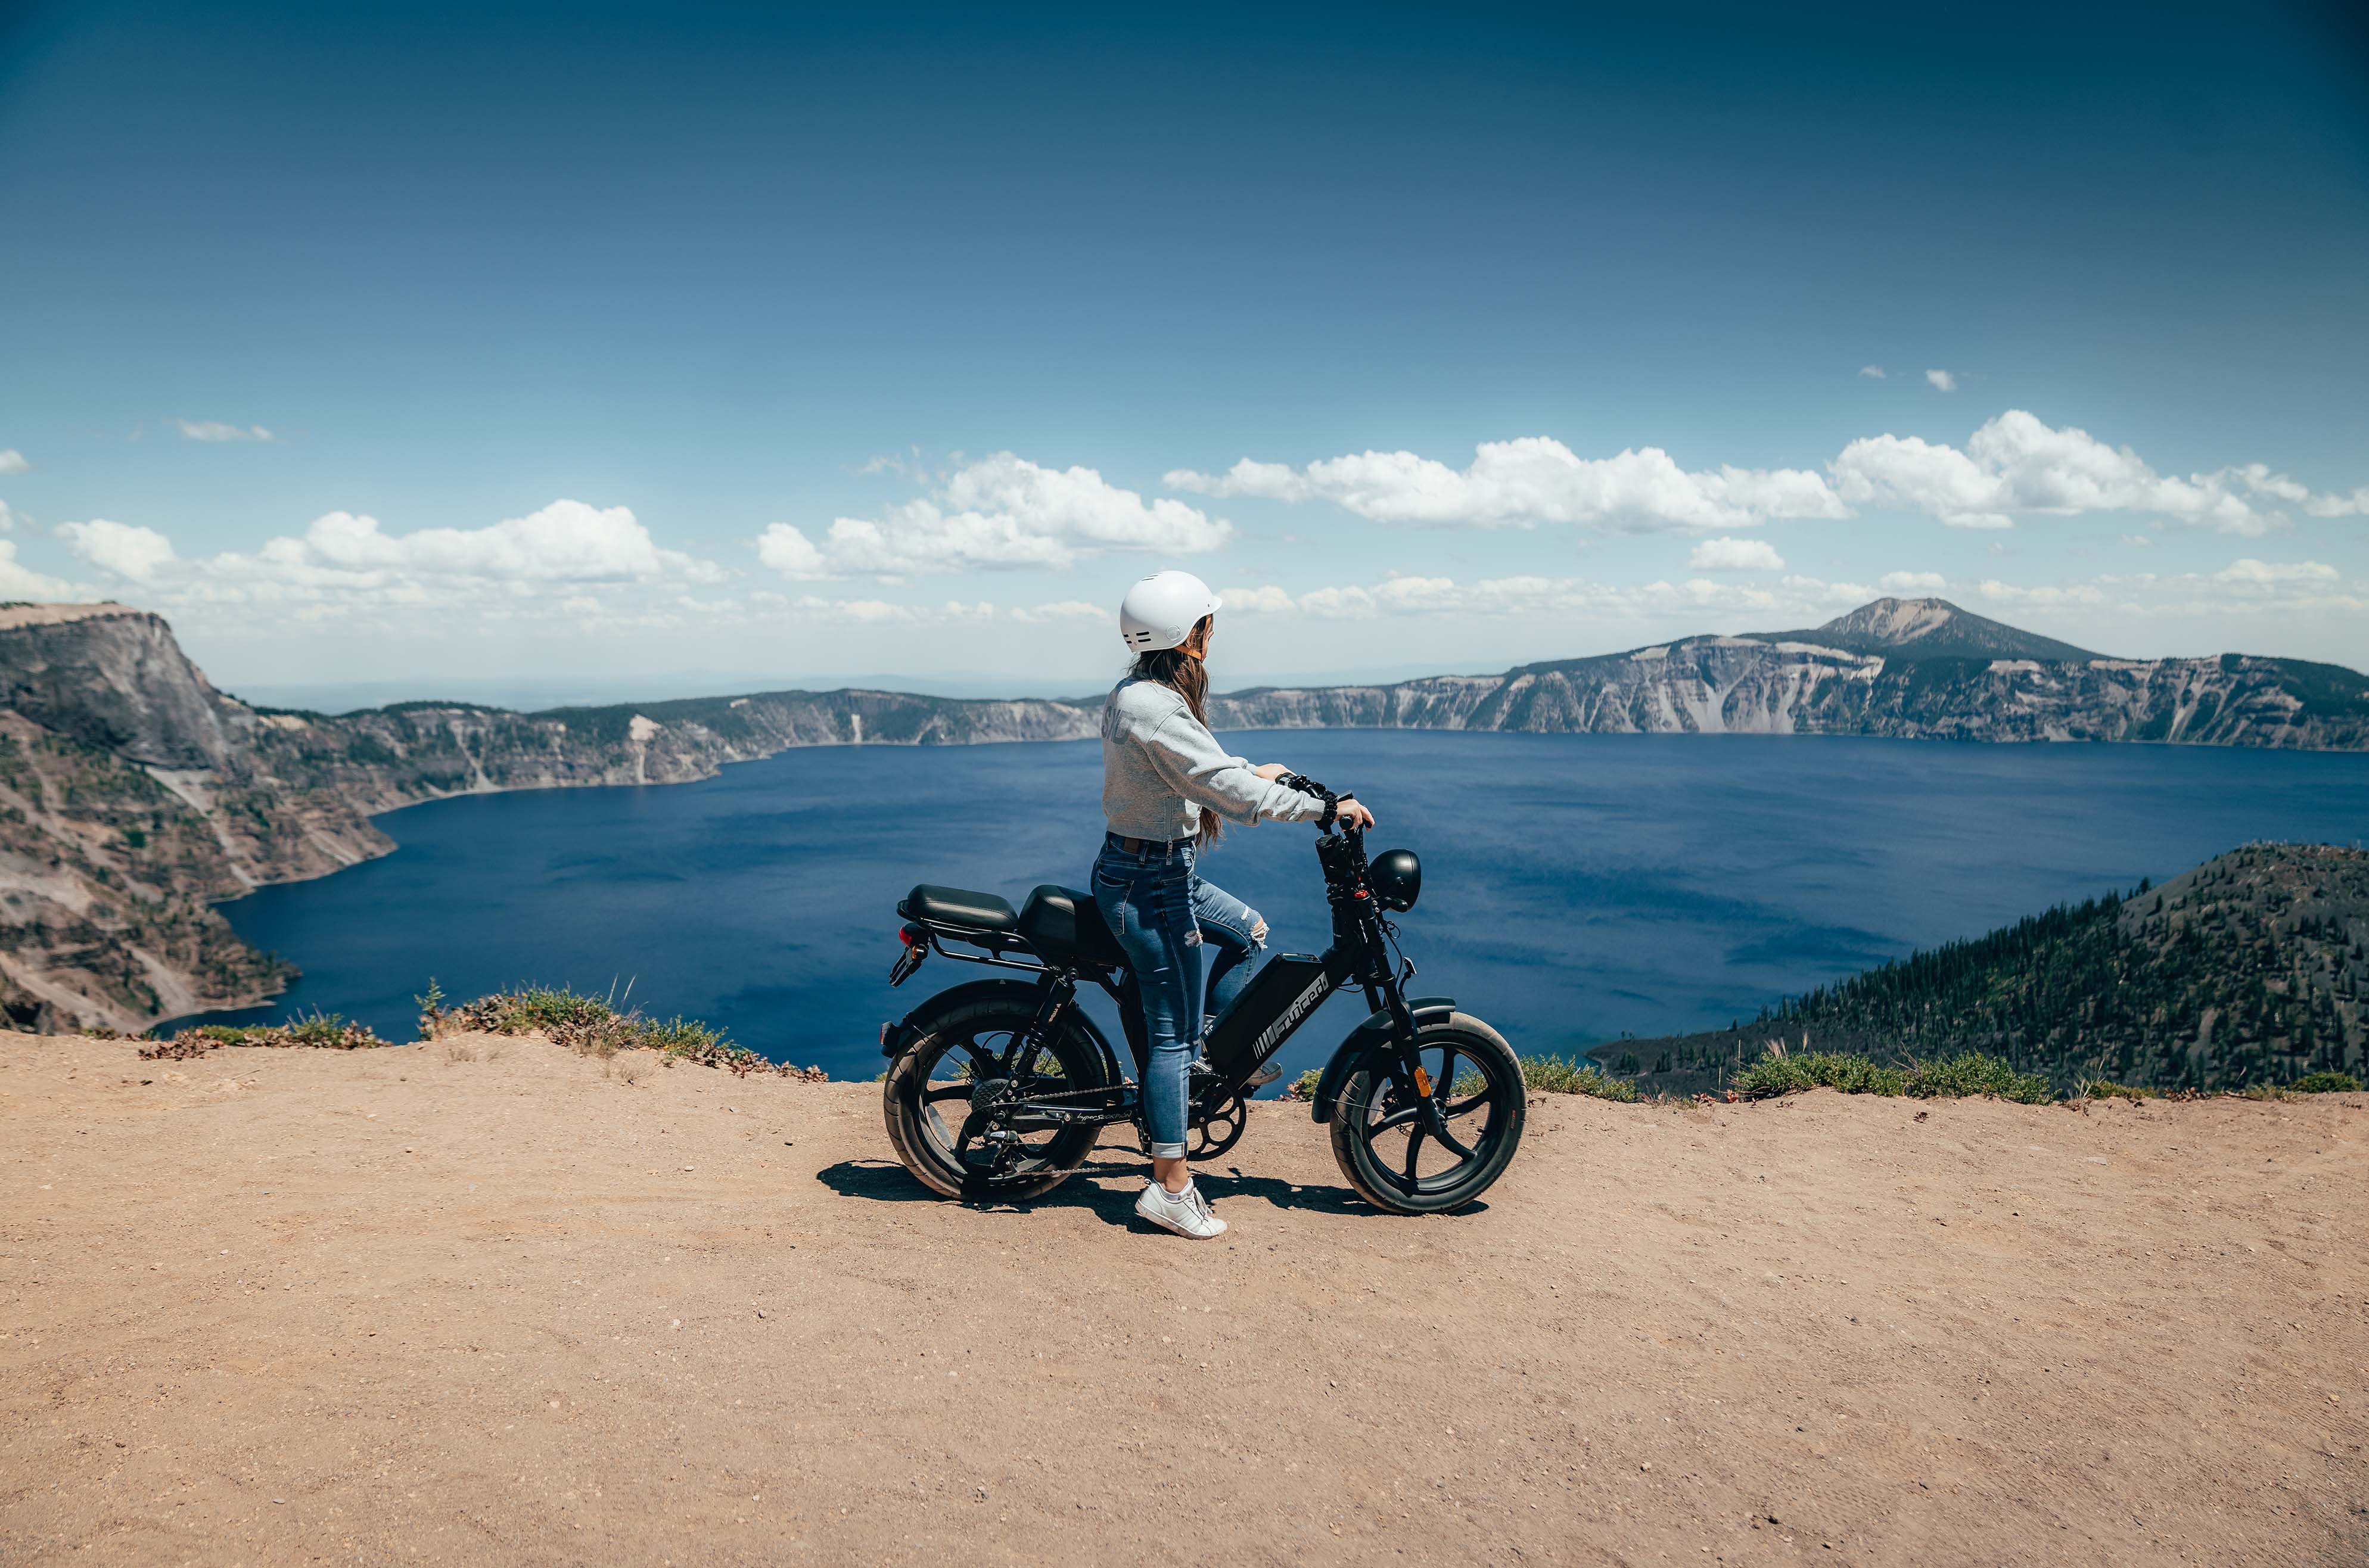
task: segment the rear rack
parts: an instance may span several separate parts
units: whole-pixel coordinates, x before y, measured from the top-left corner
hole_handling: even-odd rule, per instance
[[[1051,967],[1036,957],[1017,933],[997,932],[910,917],[906,900],[899,898],[896,910],[904,920],[907,933],[921,933],[930,950],[954,960],[1041,972]],[[949,951],[944,944],[951,942],[985,949],[986,955]],[[1004,956],[1014,952],[1028,955],[1024,960]]]

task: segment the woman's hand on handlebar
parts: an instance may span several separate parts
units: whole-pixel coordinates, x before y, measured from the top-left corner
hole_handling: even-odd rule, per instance
[[[1253,771],[1256,776],[1264,780],[1271,782],[1283,778],[1293,772],[1287,765],[1279,763],[1269,763],[1256,767]]]
[[[1375,820],[1373,813],[1362,803],[1354,799],[1345,799],[1338,803],[1336,823],[1344,829],[1366,830],[1374,826]]]

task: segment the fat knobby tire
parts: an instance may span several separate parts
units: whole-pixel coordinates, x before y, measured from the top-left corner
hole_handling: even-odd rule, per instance
[[[895,1059],[884,1082],[883,1104],[887,1135],[901,1162],[920,1181],[944,1197],[1017,1202],[1044,1196],[1068,1178],[1093,1147],[1100,1128],[1065,1129],[1051,1142],[1046,1164],[1020,1175],[990,1182],[963,1170],[932,1138],[925,1119],[927,1108],[921,1096],[929,1086],[926,1075],[941,1053],[940,1044],[949,1036],[967,1038],[977,1034],[1024,1030],[1035,1019],[1034,999],[985,997],[956,1004],[921,1021],[907,1049]],[[1101,1086],[1104,1075],[1099,1050],[1074,1030],[1065,1030],[1047,1046],[1059,1059],[1070,1084],[1081,1089]],[[954,1116],[940,1114],[951,1130],[959,1127],[965,1106],[962,1101],[948,1101]]]

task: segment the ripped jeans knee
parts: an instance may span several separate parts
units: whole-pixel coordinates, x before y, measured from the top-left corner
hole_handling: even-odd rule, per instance
[[[1256,911],[1219,887],[1196,876],[1193,887],[1193,912],[1197,933],[1207,954],[1207,988],[1204,1017],[1213,1022],[1247,983],[1255,967],[1252,961],[1265,944],[1268,933],[1265,921]]]

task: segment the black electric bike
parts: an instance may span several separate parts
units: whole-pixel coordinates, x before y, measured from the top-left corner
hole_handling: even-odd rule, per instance
[[[1139,1085],[1149,1051],[1134,974],[1089,892],[1040,885],[1019,910],[996,896],[922,884],[898,904],[904,947],[889,975],[892,988],[908,980],[930,954],[1025,973],[1029,979],[984,979],[949,988],[881,1029],[886,1128],[902,1163],[933,1190],[953,1198],[1024,1201],[1054,1189],[1084,1160],[1104,1127],[1132,1123],[1148,1146]],[[1332,913],[1333,944],[1322,956],[1282,953],[1266,962],[1212,1024],[1190,1086],[1188,1157],[1202,1161],[1228,1151],[1243,1135],[1254,1089],[1274,1078],[1266,1064],[1329,997],[1352,986],[1362,990],[1369,1014],[1332,1054],[1312,1093],[1312,1118],[1329,1126],[1335,1161],[1356,1192],[1380,1208],[1403,1215],[1448,1211],[1478,1198],[1509,1165],[1522,1133],[1527,1098],[1518,1059],[1498,1032],[1443,997],[1407,998],[1402,988],[1414,967],[1394,954],[1396,927],[1384,915],[1413,907],[1421,869],[1412,851],[1390,851],[1369,864],[1360,831],[1326,826],[1316,841]],[[1082,978],[1116,1001],[1136,1072],[1130,1080],[1106,1036],[1076,1001]],[[1327,800],[1342,799],[1300,774],[1284,781]]]

